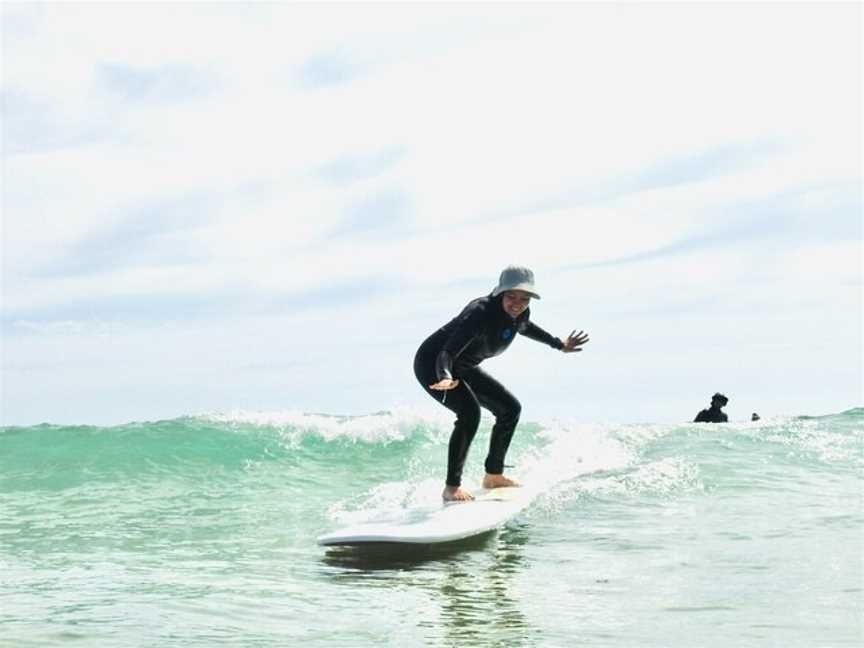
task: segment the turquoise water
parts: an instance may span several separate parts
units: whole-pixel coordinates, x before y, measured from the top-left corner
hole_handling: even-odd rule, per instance
[[[509,457],[515,475],[544,489],[544,494],[503,529],[473,540],[437,547],[323,550],[315,537],[341,525],[373,518],[385,510],[434,503],[439,495],[450,420],[400,410],[355,418],[287,413],[231,413],[110,427],[13,427],[0,430],[0,646],[22,646],[334,646],[685,646],[858,646],[864,642],[864,509],[861,490],[864,461],[864,408],[833,415],[717,425],[600,425],[559,421],[521,425]],[[486,420],[469,457],[467,484],[478,481],[490,423]]]

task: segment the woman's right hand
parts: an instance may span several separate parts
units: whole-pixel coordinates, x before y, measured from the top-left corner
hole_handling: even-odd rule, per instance
[[[459,386],[459,379],[451,379],[445,378],[436,383],[429,386],[430,389],[438,391],[446,391],[454,389]]]

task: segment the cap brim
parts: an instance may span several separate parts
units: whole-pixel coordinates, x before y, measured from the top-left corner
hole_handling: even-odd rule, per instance
[[[535,292],[532,285],[520,284],[512,286],[498,286],[493,291],[493,296],[497,296],[502,293],[508,291],[517,290],[529,293],[534,299],[541,299],[540,295]]]

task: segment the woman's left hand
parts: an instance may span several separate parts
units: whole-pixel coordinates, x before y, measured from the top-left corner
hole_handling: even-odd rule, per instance
[[[579,331],[578,333],[574,330],[563,343],[563,347],[561,350],[566,353],[578,352],[582,350],[581,347],[589,341],[589,336],[583,332],[585,331]]]

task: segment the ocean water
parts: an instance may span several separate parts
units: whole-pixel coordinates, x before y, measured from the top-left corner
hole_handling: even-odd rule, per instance
[[[359,647],[478,646],[838,647],[864,645],[864,501],[864,408],[836,414],[714,425],[616,425],[555,421],[521,424],[508,457],[513,474],[543,491],[526,510],[502,529],[471,540],[436,547],[324,549],[314,542],[319,534],[393,510],[436,502],[440,492],[451,419],[398,410],[357,417],[284,413],[224,413],[110,427],[10,426],[0,430],[0,645],[140,647],[251,646]],[[467,461],[466,486],[479,481],[491,422],[485,420]]]

